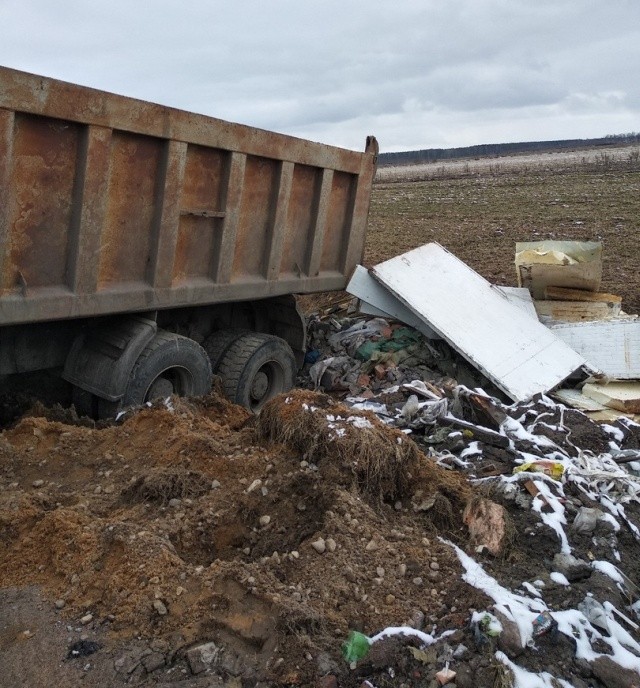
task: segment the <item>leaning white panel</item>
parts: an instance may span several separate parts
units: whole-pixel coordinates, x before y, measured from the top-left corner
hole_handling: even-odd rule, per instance
[[[494,285],[494,288],[501,292],[510,303],[526,313],[535,320],[539,320],[537,312],[530,291],[526,288],[498,286]]]
[[[550,330],[514,305],[495,287],[438,244],[431,243],[377,265],[372,271],[373,276],[487,377],[513,400],[527,400],[536,393],[549,391],[585,364],[584,358],[573,350]]]
[[[386,289],[370,276],[369,272],[365,267],[357,265],[346,288],[347,292],[357,297],[362,303],[361,312],[373,315],[393,318],[410,326],[419,331],[429,339],[441,339],[438,335],[418,316],[408,308]]]

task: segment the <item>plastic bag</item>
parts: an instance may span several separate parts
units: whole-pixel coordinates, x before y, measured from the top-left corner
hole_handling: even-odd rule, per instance
[[[351,631],[347,640],[342,646],[342,653],[345,660],[350,664],[356,662],[366,656],[369,651],[371,642],[368,636],[356,631]]]

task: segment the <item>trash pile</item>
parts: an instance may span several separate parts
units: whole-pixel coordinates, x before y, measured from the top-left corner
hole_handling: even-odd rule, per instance
[[[640,427],[627,410],[607,409],[604,423],[558,400],[557,384],[589,384],[592,364],[535,319],[525,286],[511,295],[480,282],[438,248],[429,252],[431,275],[447,292],[452,288],[436,265],[453,270],[460,285],[470,280],[500,312],[491,327],[512,317],[519,327],[493,330],[487,347],[450,300],[437,310],[411,304],[372,278],[359,278],[376,305],[364,305],[367,314],[337,310],[310,319],[307,359],[296,389],[268,401],[257,418],[213,394],[201,400],[171,399],[126,415],[114,424],[96,427],[67,410],[37,408],[0,435],[0,659],[12,685],[159,686],[170,688],[301,686],[332,688],[455,686],[462,688],[626,688],[640,685]],[[522,329],[533,343],[521,356]]]
[[[516,244],[517,288],[495,287],[436,243],[428,244],[380,264],[368,271],[358,265],[346,290],[356,297],[360,317],[337,322],[335,317],[311,322],[308,362],[314,364],[309,373],[316,389],[370,395],[393,383],[432,379],[434,370],[470,387],[479,386],[498,398],[525,401],[539,393],[556,395],[563,403],[591,414],[595,420],[613,420],[622,412],[632,418],[640,412],[640,318],[622,312],[620,297],[598,292],[602,271],[600,242],[545,242]]]
[[[558,401],[540,392],[510,404],[508,387],[495,374],[488,378],[471,351],[435,335],[434,320],[423,318],[421,333],[406,323],[424,315],[414,303],[393,298],[361,270],[348,289],[374,303],[360,301],[360,309],[370,315],[322,318],[311,322],[308,374],[313,388],[338,394],[351,409],[373,413],[383,422],[408,434],[437,466],[464,473],[485,496],[469,499],[462,514],[473,556],[449,539],[441,540],[454,549],[464,569],[463,579],[493,600],[492,608],[474,612],[470,621],[476,649],[490,647],[515,686],[640,685],[640,592],[637,578],[640,514],[640,426],[633,420],[640,409],[636,384],[609,380],[600,370],[612,373],[611,351],[620,346],[629,365],[628,345],[618,339],[597,359],[583,346],[584,361],[569,374],[584,390],[549,388]],[[584,328],[616,328],[628,338],[635,329],[638,317],[621,314],[618,298],[596,293],[601,271],[583,257],[569,258],[558,247],[519,246],[516,261],[525,289],[511,295],[528,304],[528,315],[539,318],[571,344],[563,317],[561,298],[568,299]],[[554,541],[555,552],[522,568],[522,581],[503,585],[484,568],[507,572],[499,562],[533,541]],[[352,634],[344,655],[355,668],[382,637],[416,634],[404,628],[393,628],[372,637]],[[540,651],[546,656],[561,634],[576,663],[573,671],[541,672]],[[456,679],[454,651],[451,647],[449,660],[435,677],[439,684],[465,685],[465,679]],[[590,262],[600,258],[600,245],[579,246]],[[572,407],[590,410],[592,417],[610,421],[600,426]],[[617,303],[618,308],[596,309],[600,318],[594,318],[592,304]],[[420,636],[422,648],[436,643],[435,636]],[[428,510],[436,504],[433,496],[416,508]],[[575,275],[556,269],[569,264]],[[459,384],[461,374],[471,381],[468,386]],[[392,312],[405,322],[380,315]],[[574,289],[576,276],[580,286],[593,291]]]
[[[566,389],[556,391],[557,397],[567,404],[591,414],[595,419],[604,420],[615,418],[617,410],[632,415],[640,413],[640,321],[637,315],[626,314],[622,309],[622,299],[617,295],[599,292],[602,272],[602,245],[598,242],[568,242],[549,241],[516,244],[516,265],[519,284],[526,287],[531,293],[536,315],[557,336],[585,358],[604,378],[599,384],[585,384],[580,390]]]
[[[468,540],[463,548],[447,537],[441,540],[456,552],[464,570],[463,579],[493,600],[492,606],[472,612],[470,620],[474,651],[490,652],[508,672],[514,686],[636,685],[640,679],[640,594],[637,571],[640,549],[640,426],[622,415],[611,424],[598,425],[583,414],[541,394],[526,402],[507,404],[481,391],[458,385],[427,366],[439,363],[431,351],[409,337],[393,335],[406,329],[379,318],[356,324],[346,317],[342,330],[315,336],[313,341],[345,352],[317,361],[309,371],[316,387],[328,383],[334,391],[342,391],[346,406],[376,414],[383,422],[408,434],[437,466],[464,473],[482,496],[468,500],[463,514]],[[371,637],[353,636],[345,656],[355,668],[364,662],[379,640],[398,635],[419,638],[420,647],[447,645],[446,636],[423,636],[405,628],[392,628]],[[458,657],[469,649],[449,647],[449,659],[435,676],[439,684],[482,685],[457,676]],[[557,644],[574,660],[554,667],[548,653],[560,653]],[[427,512],[436,504],[433,496],[412,508]],[[419,364],[423,379],[410,380]],[[512,556],[518,563],[505,564]],[[372,365],[376,375],[366,373]],[[379,357],[387,348],[389,357]]]

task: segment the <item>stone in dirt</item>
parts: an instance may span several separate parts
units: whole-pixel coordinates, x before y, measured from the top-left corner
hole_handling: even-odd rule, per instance
[[[510,659],[514,659],[523,653],[524,649],[519,629],[516,623],[507,618],[506,616],[496,611],[496,615],[502,626],[502,630],[498,638],[498,646]]]
[[[142,664],[147,672],[147,673],[151,673],[164,666],[165,662],[165,658],[163,654],[159,652],[153,652],[152,654],[148,655],[142,659]]]
[[[153,606],[155,610],[160,616],[164,616],[168,614],[168,611],[166,606],[161,600],[157,599],[153,601]]]
[[[319,538],[311,543],[311,545],[317,552],[321,554],[325,552],[326,548],[326,544],[324,539],[323,538]]]
[[[221,652],[221,648],[213,642],[209,642],[190,648],[186,653],[187,661],[192,674],[196,675],[203,672],[208,668],[215,665],[219,660]]]
[[[594,660],[591,665],[593,673],[607,688],[640,688],[640,675],[635,671],[628,669],[622,667],[607,656],[602,656]]]
[[[316,688],[338,688],[338,682],[336,676],[332,674],[321,677],[316,683]]]
[[[564,553],[558,553],[554,556],[553,563],[553,570],[557,571],[563,574],[569,582],[574,582],[585,579],[590,577],[593,571],[591,567],[586,561],[577,558],[570,554]]]

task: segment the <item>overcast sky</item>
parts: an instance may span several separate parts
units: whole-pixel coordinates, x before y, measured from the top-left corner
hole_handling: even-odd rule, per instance
[[[640,0],[226,0],[0,0],[0,64],[263,128],[361,150],[367,134],[376,134],[384,151],[471,145],[481,143],[594,137],[640,130]]]

